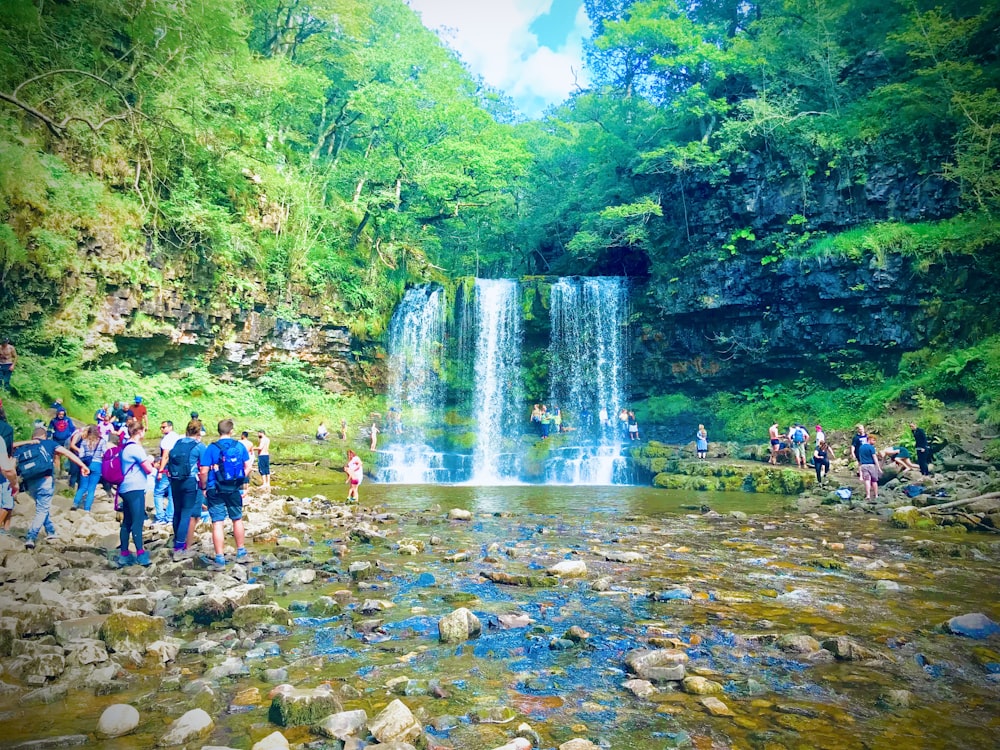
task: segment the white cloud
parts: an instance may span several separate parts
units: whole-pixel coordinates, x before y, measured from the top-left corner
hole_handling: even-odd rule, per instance
[[[535,20],[549,11],[553,0],[409,0],[410,6],[420,13],[425,26],[433,30],[446,29],[442,36],[462,57],[474,73],[481,75],[487,83],[511,95],[520,109],[528,116],[538,116],[547,105],[562,101],[571,93],[576,83],[585,84],[581,74],[583,40],[591,29],[584,8],[579,8],[573,30],[557,50],[542,46],[530,27]]]

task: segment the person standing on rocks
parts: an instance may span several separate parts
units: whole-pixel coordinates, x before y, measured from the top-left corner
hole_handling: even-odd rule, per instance
[[[355,503],[359,501],[358,488],[363,479],[363,465],[359,456],[352,450],[348,449],[347,454],[348,461],[344,468],[347,475],[347,481],[350,486],[347,501],[349,503]]]
[[[770,453],[769,464],[776,465],[781,442],[779,432],[779,427],[777,422],[774,422],[769,429]]]
[[[265,430],[261,429],[258,432],[258,444],[255,449],[257,456],[257,467],[262,479],[262,490],[267,493],[271,492],[270,450],[270,438],[266,435]]]
[[[829,451],[829,447],[825,440],[821,442],[818,440],[813,453],[813,465],[816,475],[817,483],[822,485],[824,477],[828,475],[830,470]]]
[[[64,456],[81,467],[81,474],[86,478],[90,471],[79,458],[66,448],[52,440],[46,438],[46,428],[40,427],[34,430],[31,440],[14,442],[15,454],[22,483],[22,488],[35,500],[35,514],[29,526],[25,541],[25,549],[30,550],[35,548],[38,534],[44,526],[48,539],[56,538],[56,530],[50,516],[51,504],[55,489],[54,462],[57,456]]]
[[[1,401],[0,404],[0,535],[8,534],[15,504],[15,497],[18,491],[18,478],[16,472],[16,465],[13,458],[14,452],[14,431],[7,421],[7,417]]]
[[[864,425],[860,423],[856,425],[855,434],[852,439],[851,448],[851,457],[853,461],[857,461],[859,465],[859,478],[864,481],[863,477],[860,477],[860,457],[859,452],[860,446],[868,442],[868,437]]]
[[[107,441],[101,434],[98,426],[90,425],[86,429],[82,438],[76,445],[76,450],[82,461],[90,470],[89,475],[80,479],[78,488],[73,500],[71,511],[81,510],[89,513],[95,498],[96,489],[101,477],[103,455],[107,447]]]
[[[147,478],[155,474],[156,470],[152,459],[140,444],[146,431],[142,424],[133,417],[128,420],[125,426],[130,437],[122,446],[121,455],[121,466],[123,479],[118,486],[118,496],[121,504],[122,518],[120,530],[120,543],[117,567],[122,568],[137,564],[147,567],[151,564],[149,553],[145,550],[143,540],[143,526],[146,520],[146,504]],[[135,547],[135,559],[131,554],[129,543],[130,537]]]
[[[181,437],[174,431],[172,421],[165,420],[160,424],[161,436],[159,446],[160,452],[155,481],[153,497],[154,503],[154,525],[166,525],[170,524],[174,515],[174,503],[170,478],[167,473],[166,469],[170,451]]]
[[[858,451],[861,481],[865,484],[866,500],[878,499],[878,481],[881,471],[875,446],[875,438],[868,435],[866,442],[860,445]]]
[[[143,403],[143,398],[137,395],[134,399],[134,404],[129,411],[130,411],[132,416],[142,427],[145,432],[148,428],[148,412],[147,408]]]
[[[215,555],[212,568],[223,571],[227,564],[224,552],[224,523],[227,518],[232,521],[234,540],[237,548],[236,562],[243,565],[250,561],[245,545],[242,490],[250,471],[251,459],[245,447],[233,437],[235,427],[232,419],[225,419],[218,423],[219,440],[208,446],[199,461],[199,484],[206,494],[209,514],[212,522],[212,537]]]
[[[929,465],[931,458],[931,452],[926,432],[915,423],[910,423],[911,432],[914,438],[917,457],[917,461],[921,475],[930,476]]]
[[[172,526],[174,535],[173,558],[175,562],[190,556],[188,549],[189,540],[200,510],[198,480],[200,459],[206,447],[200,442],[201,421],[193,418],[186,427],[185,436],[177,440],[167,454],[166,468],[170,483],[174,503],[172,519]]]
[[[699,424],[696,436],[696,450],[698,459],[707,460],[708,442],[708,437],[706,428],[703,424]]]
[[[790,431],[789,437],[792,445],[793,453],[798,468],[806,469],[806,450],[809,439],[809,434],[803,425],[796,423]]]
[[[2,344],[0,344],[0,386],[6,391],[10,391],[10,382],[12,374],[16,365],[18,356],[15,348],[12,344],[10,338],[4,338]]]

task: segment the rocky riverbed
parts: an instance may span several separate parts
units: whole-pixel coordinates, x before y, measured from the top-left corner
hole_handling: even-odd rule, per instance
[[[254,562],[213,573],[201,558],[172,563],[166,531],[150,529],[153,565],[116,570],[109,567],[118,532],[109,502],[99,501],[90,515],[68,513],[64,497],[55,502],[59,537],[27,553],[15,538],[0,537],[0,731],[3,747],[135,747],[330,748],[561,748],[982,748],[996,745],[1000,724],[995,708],[1000,692],[1000,600],[1000,544],[987,534],[893,528],[888,516],[846,503],[824,505],[819,491],[798,510],[779,497],[689,494],[664,504],[670,493],[643,488],[419,488],[365,485],[364,505],[351,507],[324,497],[343,493],[326,475],[268,497],[250,497],[247,529]],[[204,528],[198,543],[206,553],[210,541]],[[684,510],[708,502],[716,511]]]

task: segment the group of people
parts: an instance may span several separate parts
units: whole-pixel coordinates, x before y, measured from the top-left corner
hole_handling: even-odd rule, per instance
[[[559,406],[555,406],[550,410],[546,404],[534,403],[529,414],[529,422],[542,440],[547,439],[553,430],[557,433],[569,432],[576,429],[565,423],[562,410]],[[639,440],[639,433],[638,424],[634,412],[622,407],[618,413],[618,427],[620,435],[622,441],[634,441]],[[599,422],[602,430],[610,430],[613,426],[607,408],[603,407],[599,410]],[[588,430],[592,424],[592,414],[587,407],[583,407],[579,413],[580,425]]]
[[[891,461],[901,472],[917,470],[923,475],[930,475],[931,452],[926,432],[914,423],[909,424],[914,441],[918,464],[913,464],[908,447],[897,445],[878,451],[876,437],[868,433],[864,425],[859,423],[855,427],[850,449],[850,459],[858,465],[860,479],[865,486],[867,500],[878,499],[878,481],[882,474],[880,461]],[[814,439],[814,448],[812,452],[812,466],[816,473],[817,482],[821,484],[830,471],[830,459],[832,452],[821,424],[815,425],[815,437],[811,436],[806,428],[800,423],[793,424],[785,434],[781,434],[778,422],[769,427],[770,451],[769,464],[777,464],[778,456],[787,449],[799,468],[807,468],[806,457],[810,441]]]
[[[77,488],[70,511],[90,512],[98,484],[103,483],[120,516],[120,545],[115,561],[118,567],[151,564],[143,539],[143,528],[147,521],[146,496],[152,484],[154,505],[153,524],[172,525],[174,561],[194,556],[191,544],[198,521],[204,517],[212,523],[213,567],[223,570],[227,563],[224,553],[225,520],[232,521],[237,563],[248,562],[243,521],[243,497],[255,460],[264,492],[270,490],[270,438],[263,429],[258,430],[256,446],[246,430],[238,438],[231,418],[218,422],[218,440],[205,444],[205,430],[197,413],[193,411],[182,435],[177,433],[171,420],[160,421],[159,449],[155,457],[148,454],[142,444],[148,430],[148,411],[139,395],[126,411],[120,402],[98,408],[93,424],[78,425],[68,415],[60,399],[52,405],[54,414],[48,425],[36,420],[30,439],[16,442],[0,403],[0,533],[8,533],[16,493],[24,491],[35,501],[35,511],[25,538],[25,549],[33,549],[43,528],[48,539],[57,535],[51,516],[51,505],[63,461],[70,463],[70,483]]]

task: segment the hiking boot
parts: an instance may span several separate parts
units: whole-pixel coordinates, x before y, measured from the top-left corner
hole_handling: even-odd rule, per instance
[[[216,555],[209,568],[214,571],[225,571],[227,568],[227,562],[224,555]]]
[[[117,568],[122,568],[135,565],[136,563],[135,559],[130,553],[123,555],[118,555],[116,559],[115,564]]]
[[[149,552],[145,551],[137,554],[136,558],[136,562],[140,565],[144,567],[149,567],[151,564],[151,560]]]

